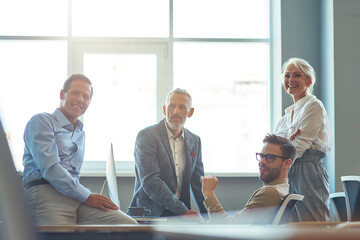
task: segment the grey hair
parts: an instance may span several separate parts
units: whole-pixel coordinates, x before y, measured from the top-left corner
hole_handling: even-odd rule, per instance
[[[312,94],[313,92],[313,88],[316,81],[316,76],[315,71],[311,65],[305,60],[300,58],[290,58],[283,64],[282,71],[282,79],[284,79],[284,76],[286,68],[290,65],[294,65],[297,69],[301,70],[306,76],[311,78],[311,84],[307,90],[307,93]]]
[[[189,106],[191,109],[192,105],[192,98],[190,94],[185,89],[179,88],[178,88],[171,90],[167,95],[165,101],[165,105],[167,106],[169,102],[170,98],[173,94],[184,94],[188,96],[189,98],[189,102],[190,106]]]

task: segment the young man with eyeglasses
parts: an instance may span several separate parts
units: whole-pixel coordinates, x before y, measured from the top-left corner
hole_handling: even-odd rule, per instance
[[[208,176],[202,177],[202,192],[205,198],[204,203],[208,211],[210,219],[210,223],[223,224],[221,223],[242,224],[271,224],[278,208],[286,195],[289,194],[289,187],[287,174],[292,162],[295,157],[296,151],[295,147],[291,141],[285,138],[271,134],[267,134],[263,140],[264,144],[261,153],[256,153],[256,158],[259,163],[260,178],[264,184],[261,188],[257,189],[250,198],[244,208],[236,213],[232,216],[226,213],[216,197],[214,191],[218,183],[218,179],[214,176]]]

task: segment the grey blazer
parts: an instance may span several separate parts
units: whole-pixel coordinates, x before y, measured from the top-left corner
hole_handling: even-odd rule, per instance
[[[196,204],[201,213],[205,213],[206,209],[203,203],[204,199],[201,190],[200,176],[204,176],[204,170],[202,161],[201,144],[200,138],[186,129],[184,129],[184,133],[186,157],[186,166],[184,172],[183,184],[180,199],[176,198],[175,194],[177,186],[177,181],[173,157],[164,120],[164,119],[157,124],[146,128],[140,131],[137,136],[136,141],[134,154],[135,158],[135,172],[136,174],[134,192],[130,206],[142,206],[151,209],[151,216],[161,216],[164,210],[169,211],[175,215],[181,215],[191,208],[190,199],[190,188]]]

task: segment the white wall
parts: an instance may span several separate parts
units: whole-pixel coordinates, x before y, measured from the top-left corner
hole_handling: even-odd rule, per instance
[[[360,87],[360,1],[356,0],[333,0],[334,10],[334,83],[335,105],[335,132],[336,138],[335,163],[336,191],[342,191],[340,177],[344,175],[360,175],[360,159],[359,155],[360,143],[360,94],[359,96]]]

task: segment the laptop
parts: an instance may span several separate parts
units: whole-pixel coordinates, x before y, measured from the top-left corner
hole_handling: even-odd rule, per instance
[[[115,164],[113,149],[113,144],[111,143],[108,157],[106,161],[106,180],[110,199],[120,208],[120,202],[118,193],[118,189]]]

